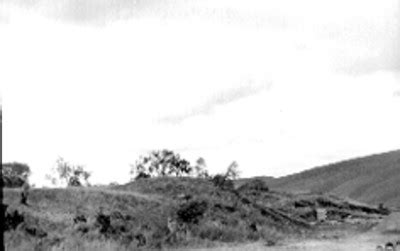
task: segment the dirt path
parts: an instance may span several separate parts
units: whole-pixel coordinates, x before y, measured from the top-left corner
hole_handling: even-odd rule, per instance
[[[393,241],[400,238],[400,236],[390,235],[385,235],[385,236],[375,233],[370,233],[366,234],[349,237],[343,239],[327,240],[316,240],[292,241],[285,244],[279,246],[269,247],[266,246],[262,243],[254,243],[237,246],[234,247],[230,246],[206,249],[190,249],[192,250],[201,251],[199,250],[210,251],[238,251],[242,250],[249,251],[259,251],[263,250],[268,251],[333,251],[355,251],[353,250],[362,251],[375,251],[378,244],[383,244],[389,241]]]
[[[342,251],[361,250],[359,251],[375,250],[377,245],[385,243],[388,239],[382,236],[369,234],[364,235],[349,237],[344,239],[330,240],[310,240],[304,241],[297,243],[291,243],[284,247],[276,249],[269,249],[272,250],[293,250],[316,251]]]

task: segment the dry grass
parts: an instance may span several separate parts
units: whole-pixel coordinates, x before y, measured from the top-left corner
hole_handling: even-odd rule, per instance
[[[312,230],[304,219],[299,218],[298,209],[294,205],[297,200],[310,200],[315,205],[321,196],[303,195],[299,196],[256,189],[226,190],[215,187],[212,183],[204,179],[184,178],[162,178],[142,180],[122,186],[82,188],[52,189],[32,189],[28,200],[29,206],[19,205],[19,191],[15,189],[5,189],[4,202],[9,205],[9,211],[17,210],[24,215],[25,220],[16,231],[7,231],[6,240],[9,250],[138,250],[138,246],[149,249],[184,248],[212,248],[216,246],[231,249],[249,242],[257,243],[245,247],[250,250],[259,248],[260,244],[264,248],[264,243],[278,245],[293,237],[312,237]],[[176,217],[186,228],[187,233],[176,238],[168,231],[167,217]],[[339,199],[324,197],[330,204],[342,203]],[[77,216],[81,216],[86,220],[82,222],[74,222]],[[204,205],[204,210],[199,211],[197,206],[191,207],[191,205]],[[39,232],[47,233],[44,237],[38,236]],[[140,238],[145,239],[145,243],[141,243]]]

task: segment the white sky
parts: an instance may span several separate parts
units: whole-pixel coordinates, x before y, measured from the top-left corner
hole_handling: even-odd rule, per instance
[[[287,0],[272,1],[252,0],[214,0],[210,1],[180,0],[153,1],[103,0],[66,0],[54,2],[50,0],[19,1],[4,0],[0,4],[0,80],[3,114],[3,162],[16,161],[29,163],[33,171],[32,181],[39,185],[45,183],[44,178],[60,155],[74,163],[84,164],[93,174],[92,183],[125,182],[129,180],[129,164],[134,162],[140,154],[152,149],[167,148],[174,150],[193,162],[198,157],[204,157],[212,173],[222,171],[235,159],[244,176],[264,175],[280,176],[342,159],[400,148],[400,1],[358,0],[347,1]]]

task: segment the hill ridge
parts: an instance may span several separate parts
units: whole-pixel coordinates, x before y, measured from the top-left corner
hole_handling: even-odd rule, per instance
[[[392,151],[339,161],[331,164],[316,167],[297,173],[272,180],[268,182],[274,189],[294,192],[299,191],[323,193],[331,193],[368,203],[375,204],[383,203],[390,206],[400,206],[400,149]]]

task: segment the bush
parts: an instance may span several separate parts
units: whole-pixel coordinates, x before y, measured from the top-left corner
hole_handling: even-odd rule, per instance
[[[237,179],[239,176],[238,165],[236,161],[234,161],[229,165],[225,174],[218,174],[211,177],[211,181],[214,185],[215,186],[221,189],[228,190],[234,190],[234,185],[233,180]]]
[[[87,222],[87,219],[86,218],[83,214],[79,214],[77,215],[73,218],[74,224],[85,223]]]
[[[188,224],[198,224],[200,220],[203,216],[208,208],[208,204],[207,201],[199,201],[195,200],[182,204],[180,207],[177,211],[178,220],[181,222]]]
[[[231,190],[234,188],[234,184],[233,181],[229,180],[225,175],[217,174],[211,178],[211,181],[214,185],[215,186],[221,189],[230,190]]]
[[[110,215],[107,215],[102,212],[98,212],[96,216],[96,218],[95,225],[99,228],[99,232],[102,234],[106,235],[112,232],[111,225],[111,219]]]
[[[18,226],[24,222],[24,216],[21,214],[16,210],[14,212],[10,213],[7,212],[5,216],[4,229],[6,231],[11,230],[15,230]]]
[[[263,180],[259,179],[254,179],[246,183],[239,188],[240,191],[251,191],[264,192],[268,192],[269,190],[269,188]]]
[[[120,211],[115,211],[109,214],[106,214],[100,211],[96,216],[94,225],[98,230],[101,235],[108,239],[116,240],[120,241],[123,245],[128,246],[136,240],[136,246],[142,246],[146,245],[146,237],[143,233],[143,231],[138,232],[136,231],[140,228],[131,224],[132,217],[128,215],[123,215]],[[80,225],[85,228],[87,224]]]

